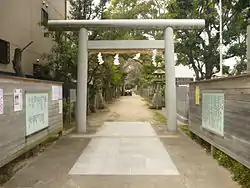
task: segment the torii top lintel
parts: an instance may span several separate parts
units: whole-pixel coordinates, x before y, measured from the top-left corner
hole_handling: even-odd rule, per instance
[[[48,26],[50,30],[65,30],[63,31],[79,30],[80,28],[93,29],[104,28],[109,29],[113,28],[134,29],[164,29],[168,27],[172,27],[174,29],[196,29],[203,28],[205,25],[205,20],[203,19],[107,19],[105,20],[49,20],[48,22]]]

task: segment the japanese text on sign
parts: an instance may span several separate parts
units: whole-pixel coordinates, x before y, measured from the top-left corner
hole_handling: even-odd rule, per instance
[[[26,136],[27,136],[43,129],[47,127],[48,127],[48,93],[27,93],[26,96]]]
[[[218,134],[222,136],[224,135],[224,93],[211,93],[207,92],[209,93],[203,93],[202,102],[202,127],[214,133]]]

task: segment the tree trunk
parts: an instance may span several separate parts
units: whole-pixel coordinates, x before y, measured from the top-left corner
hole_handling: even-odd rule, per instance
[[[212,71],[213,67],[211,66],[211,62],[209,62],[214,60],[211,59],[209,59],[205,61],[206,68],[205,66],[206,70],[205,77],[205,79],[211,79],[211,78],[213,74],[213,69]]]
[[[104,93],[105,101],[109,102],[112,101],[112,97],[111,90],[109,87],[105,87],[104,89]]]
[[[95,95],[93,96],[91,96],[89,106],[89,108],[92,113],[96,112],[96,104]]]

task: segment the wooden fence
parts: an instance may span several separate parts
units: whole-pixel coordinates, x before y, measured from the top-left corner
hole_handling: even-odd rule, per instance
[[[151,100],[154,94],[154,89],[152,87],[148,87],[146,88],[140,88],[138,92],[139,95],[144,98]]]
[[[191,131],[222,151],[249,168],[250,168],[250,75],[242,75],[242,76],[222,78],[190,83],[189,92],[189,103],[190,107],[189,116],[189,125]]]
[[[188,93],[189,89],[188,86],[177,86],[176,89],[176,96],[177,114],[178,120],[182,123],[186,124],[187,122],[188,124],[189,108],[189,102]],[[143,88],[138,91],[139,95],[147,99],[152,100],[153,95],[154,93],[154,89],[149,87],[150,88]],[[166,118],[166,113],[165,101],[165,96],[162,96],[163,101],[163,105],[165,108],[162,109],[162,112]]]
[[[47,139],[50,134],[61,131],[63,127],[62,108],[63,110],[62,97],[62,83],[31,79],[5,76],[1,75],[0,78],[0,167],[6,164],[23,153],[39,144]]]

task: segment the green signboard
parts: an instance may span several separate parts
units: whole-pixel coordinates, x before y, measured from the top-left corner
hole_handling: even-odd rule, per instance
[[[216,93],[204,92],[202,96],[202,127],[216,134],[218,134],[222,136],[224,135],[224,93]]]
[[[26,136],[30,135],[39,131],[47,127],[48,127],[48,93],[26,93]]]

